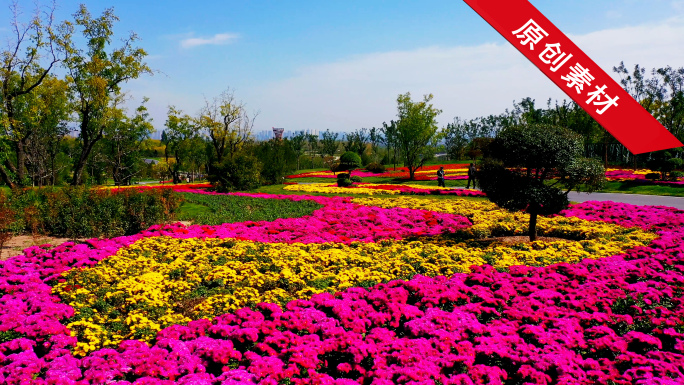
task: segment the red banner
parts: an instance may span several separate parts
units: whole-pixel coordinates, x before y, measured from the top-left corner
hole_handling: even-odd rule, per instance
[[[680,142],[614,80],[596,64],[538,10],[526,0],[463,0],[570,97],[621,143],[635,154],[683,146]]]

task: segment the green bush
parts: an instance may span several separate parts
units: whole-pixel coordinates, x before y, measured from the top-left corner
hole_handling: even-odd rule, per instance
[[[352,186],[353,183],[351,179],[346,179],[346,178],[344,179],[338,179],[337,182],[338,187],[348,187]]]
[[[371,163],[367,165],[365,169],[370,172],[377,173],[384,173],[386,170],[385,166],[383,164],[375,163]]]
[[[372,160],[371,156],[370,156],[365,153],[360,154],[361,164],[363,166],[370,164],[372,161]]]
[[[353,182],[359,183],[362,182],[362,178],[358,176],[353,176],[349,179]]]
[[[344,171],[351,171],[362,167],[362,161],[358,154],[354,152],[348,151],[343,154],[340,158],[340,163],[339,170]]]
[[[684,177],[684,172],[678,171],[671,171],[669,174],[670,180],[675,181],[679,178]]]
[[[15,213],[13,233],[36,233],[73,238],[110,237],[135,234],[155,224],[163,223],[173,219],[182,199],[181,196],[168,189],[156,189],[141,191],[133,189],[114,190],[92,189],[85,187],[66,187],[62,188],[30,188],[13,190],[9,198],[9,205]]]
[[[346,173],[339,173],[341,174],[337,174],[337,178],[338,180],[341,179],[348,179],[350,178],[350,174]]]
[[[238,154],[234,156],[225,158],[220,164],[214,164],[208,177],[208,179],[215,187],[218,192],[225,192],[251,190],[258,188],[261,184],[261,175],[262,166],[256,157],[248,154]]]

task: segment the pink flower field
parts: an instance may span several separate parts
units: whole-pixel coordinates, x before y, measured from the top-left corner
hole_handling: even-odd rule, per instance
[[[665,207],[637,206],[608,202],[588,202],[572,206],[559,215],[640,228],[660,235],[648,246],[630,249],[623,254],[574,264],[561,263],[543,267],[514,266],[504,273],[487,265],[471,267],[471,272],[445,277],[416,276],[408,281],[395,280],[366,288],[354,287],[341,292],[317,294],[308,299],[291,301],[284,307],[267,302],[210,319],[201,319],[162,329],[151,345],[131,338],[114,349],[99,349],[81,358],[72,354],[76,339],[65,325],[75,310],[51,292],[65,271],[93,266],[142,238],[164,236],[179,238],[235,238],[271,243],[366,243],[448,233],[471,226],[470,219],[457,215],[421,210],[364,206],[352,202],[352,198],[239,194],[267,199],[311,199],[323,205],[310,216],[265,222],[230,223],[217,226],[158,225],[133,236],[64,244],[55,248],[31,247],[22,255],[0,263],[0,384],[184,384],[188,385],[289,384],[550,384],[684,384],[684,211]]]

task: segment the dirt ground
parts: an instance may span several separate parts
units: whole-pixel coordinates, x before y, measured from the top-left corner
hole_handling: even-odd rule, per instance
[[[14,256],[22,254],[23,250],[31,246],[46,244],[50,244],[53,246],[57,246],[70,240],[67,238],[59,238],[39,235],[34,237],[29,235],[22,235],[20,236],[15,236],[9,239],[4,245],[0,251],[0,261],[5,260]]]

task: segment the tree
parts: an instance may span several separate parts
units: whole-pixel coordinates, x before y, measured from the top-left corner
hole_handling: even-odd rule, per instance
[[[42,83],[55,66],[61,59],[60,51],[65,41],[71,37],[69,33],[57,33],[53,27],[54,5],[45,15],[45,20],[41,15],[41,11],[38,7],[29,23],[24,24],[20,22],[20,10],[17,2],[13,2],[11,7],[13,18],[10,24],[12,37],[8,39],[8,45],[7,50],[0,52],[0,127],[4,130],[0,132],[0,139],[6,142],[14,153],[14,157],[4,156],[0,161],[0,177],[8,186],[25,185],[27,181],[26,177],[27,145],[35,126],[27,126],[19,123],[17,110],[23,102],[21,97],[28,96],[36,90]]]
[[[348,151],[343,154],[340,158],[339,169],[341,171],[349,171],[350,176],[352,171],[362,167],[361,159],[358,154],[352,151]]]
[[[433,94],[425,95],[422,101],[416,102],[412,102],[410,92],[397,97],[398,111],[398,117],[396,139],[404,161],[404,166],[408,168],[411,181],[414,180],[416,170],[421,167],[426,161],[434,156],[435,148],[439,138],[436,117],[442,111],[435,108],[429,103],[433,98]]]
[[[262,166],[256,157],[244,152],[240,152],[230,157],[226,157],[222,162],[214,165],[208,178],[216,187],[217,191],[224,192],[247,190],[255,189],[261,185],[260,175]]]
[[[22,140],[22,146],[24,153],[24,163],[27,173],[25,180],[31,179],[34,186],[54,185],[57,181],[57,173],[67,165],[58,164],[58,159],[63,139],[68,133],[69,116],[72,110],[69,99],[68,83],[52,75],[48,75],[39,86],[29,93],[20,96],[15,99],[17,103],[15,111],[15,124],[22,127],[25,134]]]
[[[180,183],[180,172],[186,169],[186,161],[190,158],[192,153],[204,150],[201,146],[197,146],[198,143],[193,143],[193,139],[198,136],[199,128],[196,121],[190,116],[183,113],[174,106],[169,106],[165,125],[167,142],[165,149],[165,159],[168,166],[168,171],[172,178],[174,184]],[[170,162],[170,155],[173,155],[173,162]]]
[[[445,146],[448,157],[453,160],[463,159],[466,147],[469,142],[469,138],[467,130],[469,124],[457,117],[455,118],[453,123],[448,123],[445,130]]]
[[[373,158],[373,162],[378,162],[378,156],[380,145],[384,140],[382,136],[382,130],[373,126],[369,131],[369,138],[371,146],[372,154]]]
[[[152,74],[152,70],[143,61],[147,53],[141,48],[133,47],[133,43],[140,39],[132,32],[123,42],[122,46],[107,52],[112,39],[114,22],[119,21],[112,8],[106,9],[100,17],[94,19],[83,3],[74,15],[75,25],[81,27],[87,46],[86,51],[76,48],[70,40],[66,43],[64,64],[67,70],[79,120],[78,131],[79,135],[80,153],[74,160],[72,185],[82,184],[83,169],[96,143],[102,139],[109,120],[117,114],[113,102],[121,92],[121,85],[131,79],[135,79],[144,74]],[[69,22],[64,25],[64,35],[72,36],[75,26]]]
[[[351,151],[361,155],[365,152],[367,144],[369,140],[369,136],[368,131],[366,128],[358,129],[353,132],[347,134],[347,141],[344,145],[345,152]]]
[[[258,143],[253,149],[253,153],[262,165],[261,176],[264,181],[269,184],[279,184],[283,182],[285,176],[289,174],[296,169],[297,163],[297,156],[290,146],[286,142],[272,138],[271,140]]]
[[[311,162],[312,168],[314,168],[314,164],[313,163],[315,154],[318,152],[319,146],[318,139],[318,135],[311,134],[307,134],[306,137],[309,149],[309,157],[311,158]]]
[[[144,141],[155,131],[145,105],[149,99],[145,98],[140,106],[137,108],[134,116],[130,118],[125,115],[125,110],[118,110],[116,114],[108,121],[102,143],[106,157],[106,162],[111,170],[111,174],[116,186],[125,185],[130,185],[133,177],[138,174],[142,166],[142,149]]]
[[[198,120],[200,127],[206,131],[214,148],[216,159],[218,163],[222,162],[225,156],[232,156],[240,151],[242,147],[251,137],[253,125],[258,113],[249,114],[243,102],[237,100],[234,95],[234,91],[229,88],[216,97],[211,102],[205,99],[205,106],[201,111]]]
[[[528,233],[531,242],[536,239],[536,228],[537,216],[557,213],[568,206],[569,202],[567,196],[570,191],[583,187],[583,191],[590,192],[599,190],[605,182],[605,170],[599,161],[583,158],[582,138],[568,129],[544,124],[533,124],[508,127],[500,132],[486,149],[486,159],[477,176],[481,188],[492,202],[508,210],[524,210],[530,214]]]
[[[684,152],[681,147],[673,149],[654,152],[653,151],[651,159],[647,162],[647,166],[652,170],[661,172],[661,180],[665,180],[669,179],[671,173],[684,165],[684,159],[676,156],[681,156]]]
[[[393,165],[396,170],[397,155],[399,144],[397,138],[398,138],[397,131],[397,126],[396,122],[392,120],[389,125],[385,122],[383,122],[383,126],[380,130],[384,139],[384,142],[388,150],[388,154],[392,149],[392,155]]]
[[[303,131],[299,131],[293,136],[287,139],[287,143],[296,156],[297,158],[297,170],[301,169],[300,168],[300,158],[304,153],[304,147],[306,140],[306,136]]]
[[[339,133],[335,132],[331,132],[328,128],[322,135],[321,142],[321,152],[323,156],[334,156],[337,151],[339,144],[338,139]]]

